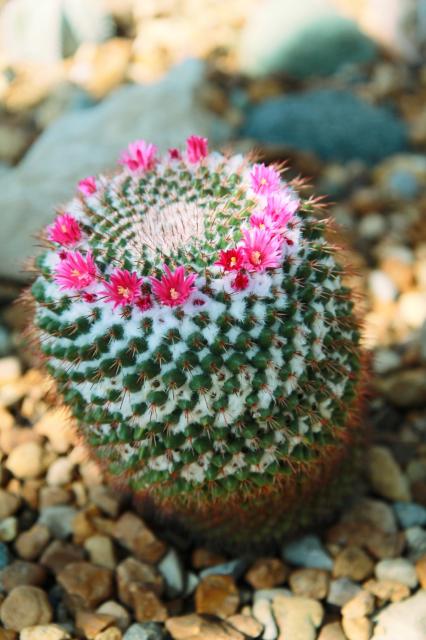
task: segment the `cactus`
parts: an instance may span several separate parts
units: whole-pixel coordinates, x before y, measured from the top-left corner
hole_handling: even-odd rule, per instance
[[[86,178],[79,183],[77,194],[44,232],[45,250],[36,260],[37,277],[31,289],[35,303],[34,324],[47,367],[91,451],[110,477],[133,491],[145,513],[166,522],[169,518],[200,538],[227,548],[273,541],[326,514],[351,491],[356,447],[361,363],[358,326],[349,289],[342,282],[345,273],[327,236],[327,221],[317,214],[321,207],[315,199],[302,199],[293,186],[285,182],[278,168],[252,163],[249,158],[209,153],[206,139],[191,135],[184,150],[172,149],[161,158],[155,146],[142,141],[132,143],[120,158],[121,168],[113,175]]]

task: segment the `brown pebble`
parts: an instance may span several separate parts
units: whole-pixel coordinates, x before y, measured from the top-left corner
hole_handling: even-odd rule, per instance
[[[420,584],[422,589],[426,589],[426,555],[423,555],[416,563],[416,573]]]
[[[94,640],[122,640],[123,636],[121,630],[116,627],[111,627],[107,629],[98,634],[97,635]]]
[[[30,586],[18,586],[10,592],[2,604],[0,611],[0,618],[5,627],[16,631],[20,631],[25,628],[31,626],[50,623],[52,619],[52,609],[45,592],[36,587]]]
[[[134,611],[136,620],[141,623],[150,621],[155,622],[163,622],[168,618],[167,610],[165,606],[154,592],[147,589],[137,584],[133,583],[130,587],[130,593],[132,600],[132,604]]]
[[[17,538],[15,544],[16,551],[20,557],[26,560],[33,560],[39,557],[42,552],[46,547],[50,539],[50,532],[47,526],[41,523],[37,523],[28,530],[20,534]]]
[[[190,614],[185,616],[173,617],[168,619],[165,624],[167,630],[174,640],[244,640],[244,635],[226,622],[220,619],[210,618],[206,619],[196,614]]]
[[[198,569],[202,569],[207,568],[225,563],[226,559],[224,556],[204,548],[198,548],[193,551],[191,559],[193,568]]]
[[[86,636],[89,640],[93,640],[96,636],[98,634],[109,626],[111,626],[115,621],[114,617],[106,614],[97,613],[90,611],[78,610],[75,619],[76,628]]]
[[[238,613],[227,618],[227,622],[239,631],[250,638],[258,638],[261,634],[263,630],[263,625],[257,620],[253,616]]]
[[[44,486],[40,488],[39,497],[39,507],[41,511],[46,508],[51,506],[55,506],[69,504],[72,498],[72,494],[69,490],[62,487],[52,487]]]
[[[97,534],[98,533],[94,524],[91,518],[99,513],[94,509],[87,509],[85,510],[79,511],[73,520],[73,542],[76,544],[83,544],[85,540]]]
[[[76,545],[57,540],[55,540],[47,547],[40,559],[40,563],[56,574],[63,570],[68,564],[78,562],[84,559],[85,557],[84,549]]]
[[[373,627],[373,623],[369,618],[365,617],[358,618],[342,618],[342,624],[343,630],[348,639],[349,640],[370,640],[372,633]]]
[[[296,595],[320,600],[326,597],[329,587],[330,577],[327,571],[319,569],[306,569],[302,568],[291,573],[289,580],[289,584],[291,589]]]
[[[114,547],[110,538],[102,535],[95,535],[85,540],[84,547],[88,553],[92,563],[111,569],[114,569],[117,563],[116,562]]]
[[[39,625],[28,627],[21,631],[19,640],[70,640],[71,636],[61,627],[55,624],[51,624],[49,625]]]
[[[347,640],[347,638],[343,631],[342,627],[340,622],[333,622],[327,624],[322,627],[319,635],[317,640]]]
[[[226,575],[209,575],[202,580],[196,588],[195,597],[195,604],[197,613],[216,615],[221,618],[226,618],[236,613],[239,605],[239,593],[234,580],[232,576]]]
[[[58,575],[57,579],[66,592],[68,597],[68,601],[71,607],[77,609],[97,606],[106,600],[110,599],[113,593],[113,574],[110,570],[85,562],[76,562],[68,564]]]
[[[0,627],[0,640],[16,640],[17,638],[17,634],[15,631],[6,629]]]
[[[96,609],[97,613],[102,613],[107,614],[114,617],[115,623],[122,631],[126,630],[130,623],[130,616],[126,608],[117,602],[111,600],[104,602],[101,606]]]
[[[371,575],[374,569],[374,564],[370,557],[361,549],[355,546],[349,546],[342,550],[337,556],[334,561],[333,570],[333,577],[337,578],[344,577],[350,578],[356,581],[360,581],[364,580]]]
[[[0,572],[0,584],[3,590],[8,593],[16,587],[23,585],[34,586],[39,586],[43,585],[47,577],[47,573],[44,567],[34,563],[20,560],[16,560],[11,563],[2,570]]]
[[[341,614],[346,618],[358,618],[370,615],[374,610],[374,606],[375,602],[374,597],[369,591],[361,590],[350,600],[342,607]]]
[[[135,584],[152,591],[158,595],[162,594],[164,586],[164,579],[154,566],[141,562],[132,557],[128,557],[118,565],[116,572],[119,598],[124,604],[131,605],[132,601],[130,587]]]
[[[167,547],[162,541],[158,539],[139,517],[130,512],[125,512],[115,524],[114,532],[114,536],[121,544],[132,552],[139,559],[150,564],[156,564],[165,554]]]
[[[288,570],[284,563],[279,558],[268,558],[258,558],[246,573],[245,578],[248,583],[256,590],[273,588],[284,583],[288,574]]]
[[[90,500],[104,513],[116,519],[119,514],[122,501],[120,496],[110,488],[102,485],[96,485],[89,489]]]
[[[6,518],[15,514],[19,507],[21,502],[21,498],[19,496],[4,490],[5,489],[0,489],[0,520]]]
[[[410,593],[409,587],[396,581],[390,580],[379,580],[371,579],[363,584],[363,588],[371,593],[383,602],[391,601],[392,602],[398,602],[409,597]]]

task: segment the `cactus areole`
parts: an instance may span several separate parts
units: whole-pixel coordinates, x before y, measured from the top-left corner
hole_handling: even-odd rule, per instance
[[[209,152],[206,139],[191,135],[184,150],[171,149],[162,157],[154,145],[139,139],[121,155],[118,172],[80,180],[77,194],[44,232],[46,250],[36,261],[38,276],[32,288],[38,339],[50,374],[54,377],[64,402],[70,408],[87,445],[109,476],[132,490],[144,509],[157,519],[172,520],[200,538],[226,548],[273,541],[321,517],[350,492],[358,431],[357,418],[360,371],[359,332],[349,289],[342,283],[344,271],[334,246],[330,244],[318,202],[302,198],[274,167],[251,163],[249,158]]]

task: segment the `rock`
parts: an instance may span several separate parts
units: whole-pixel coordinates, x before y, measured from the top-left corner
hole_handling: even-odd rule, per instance
[[[73,521],[78,511],[73,506],[58,505],[45,508],[41,512],[38,522],[47,526],[53,537],[62,540],[67,538],[73,532]]]
[[[68,504],[71,500],[71,494],[69,490],[61,487],[54,487],[42,486],[39,493],[39,505],[40,511],[44,511],[46,508],[55,506]]]
[[[108,487],[102,485],[98,485],[90,488],[89,489],[90,500],[106,514],[113,518],[117,518],[119,514],[122,501],[117,493]]]
[[[32,586],[18,586],[6,597],[1,606],[0,611],[0,618],[5,627],[17,631],[33,626],[47,624],[51,622],[52,618],[52,609],[45,593],[39,588]]]
[[[382,501],[370,498],[361,498],[355,503],[349,511],[345,511],[341,518],[341,522],[349,523],[365,523],[386,533],[395,533],[397,530],[396,518],[392,509],[389,505]]]
[[[374,596],[370,592],[362,590],[353,598],[344,605],[341,612],[344,618],[360,618],[372,614],[374,610]]]
[[[348,618],[344,617],[342,620],[342,627],[345,634],[348,640],[370,640],[373,628],[373,624],[370,619],[366,617],[354,618]]]
[[[408,556],[411,562],[415,562],[426,553],[426,530],[420,527],[412,527],[405,530],[405,538],[408,550]]]
[[[121,630],[116,627],[109,627],[109,628],[97,634],[94,640],[122,640],[123,636]]]
[[[56,63],[64,57],[68,57],[74,54],[80,44],[86,41],[91,42],[99,42],[110,35],[112,26],[101,2],[97,1],[91,3],[89,8],[82,0],[48,0],[44,2],[43,11],[36,11],[30,0],[12,0],[2,12],[0,22],[0,32],[3,52],[7,55],[8,59],[16,62],[31,61],[48,64]],[[49,38],[44,37],[49,32]]]
[[[239,631],[250,638],[258,638],[263,630],[263,625],[254,618],[252,616],[240,614],[234,614],[227,619],[227,622]]]
[[[415,503],[399,502],[394,504],[395,512],[400,523],[403,528],[409,528],[415,526],[422,526],[426,525],[426,508]]]
[[[280,633],[280,637],[285,638],[285,636],[294,640],[315,640],[317,634],[317,630],[322,623],[324,612],[320,603],[312,599],[307,598],[295,597],[277,596],[274,600],[272,606]]]
[[[418,580],[422,589],[426,589],[426,555],[424,555],[417,560],[416,565],[416,575],[417,573]]]
[[[396,603],[389,605],[379,613],[376,619],[377,623],[374,631],[373,640],[401,640],[402,637],[406,640],[423,640],[426,636],[426,618],[424,614],[426,607],[426,590],[419,590],[415,595],[402,602]]]
[[[199,575],[203,578],[210,575],[229,575],[233,577],[237,580],[243,575],[248,565],[248,562],[246,558],[236,558],[236,559],[223,563],[213,565],[209,567],[202,570]]]
[[[385,602],[385,601],[398,602],[410,596],[410,589],[405,585],[392,580],[377,580],[371,579],[364,583],[363,588],[371,593],[379,599]]]
[[[166,589],[168,597],[175,597],[181,594],[185,587],[185,577],[183,564],[179,556],[175,550],[171,547],[158,565],[158,569],[164,578],[166,585]]]
[[[70,416],[64,408],[54,409],[47,410],[40,419],[34,425],[33,430],[38,434],[44,436],[48,439],[51,446],[54,451],[59,454],[63,454],[67,452],[74,440],[73,424]]]
[[[163,622],[168,618],[168,613],[166,608],[159,598],[156,593],[135,583],[132,583],[129,588],[136,620],[139,622],[146,622],[150,621],[157,622]]]
[[[156,564],[164,555],[166,551],[166,546],[162,541],[158,540],[152,532],[139,517],[130,512],[125,512],[116,523],[114,530],[114,536],[122,545],[133,553],[138,559],[151,564]]]
[[[46,580],[47,575],[45,569],[37,564],[19,560],[16,560],[0,571],[0,584],[2,589],[6,592],[10,592],[16,587],[23,585],[38,586],[43,585]]]
[[[319,635],[317,640],[347,640],[347,637],[345,635],[339,622],[333,622],[326,625],[322,627]]]
[[[159,595],[163,594],[164,582],[162,575],[158,572],[157,568],[145,563],[139,561],[132,557],[128,557],[117,566],[117,582],[119,598],[125,605],[132,606],[131,586],[135,584],[143,588],[150,590]]]
[[[410,290],[402,293],[398,301],[398,311],[402,320],[406,323],[407,326],[413,329],[418,329],[422,326],[426,319],[426,293],[415,290]],[[418,376],[414,378],[416,392],[411,394],[410,399],[405,401],[412,403],[405,406],[422,406],[422,402],[426,397],[426,383],[422,383],[421,375],[426,376],[426,371],[424,368],[415,370]]]
[[[85,558],[84,550],[80,547],[73,544],[55,540],[47,547],[40,559],[40,563],[55,574],[57,574],[68,565],[72,563],[77,563]]]
[[[380,164],[374,171],[373,178],[387,197],[391,196],[398,199],[413,199],[418,195],[421,189],[426,183],[426,161],[423,155],[417,154],[398,154]]]
[[[106,614],[113,617],[116,625],[118,627],[123,631],[127,629],[130,623],[130,617],[128,612],[122,605],[117,602],[111,600],[105,602],[97,608],[96,612],[102,614]]]
[[[284,560],[296,566],[311,568],[323,569],[328,571],[332,569],[333,565],[333,561],[325,550],[319,538],[314,535],[307,535],[286,545],[283,550],[282,554]]]
[[[5,628],[0,627],[0,640],[15,640],[17,639],[17,635],[15,631],[11,630],[3,629]]]
[[[60,486],[65,485],[71,482],[73,473],[74,465],[67,457],[59,457],[51,464],[48,470],[46,477],[47,484],[50,486]]]
[[[0,543],[0,570],[1,570],[9,564],[11,558],[9,550],[7,546],[1,542]]]
[[[109,599],[113,594],[113,575],[111,571],[91,564],[87,562],[77,562],[68,564],[58,574],[57,579],[68,595],[69,601],[73,607],[77,609],[83,607],[96,607],[104,601]]]
[[[110,569],[114,569],[116,565],[116,561],[114,548],[111,539],[106,536],[100,535],[95,535],[85,540],[84,547],[88,553],[92,563]]]
[[[422,368],[416,368],[397,372],[377,381],[376,386],[380,393],[390,402],[394,405],[403,409],[423,406],[426,398],[426,371]],[[389,497],[393,500],[409,500],[409,497]],[[409,495],[403,487],[401,495],[405,496]]]
[[[267,600],[262,598],[254,599],[252,610],[253,615],[263,626],[264,630],[262,638],[265,640],[274,640],[277,638],[278,632],[277,626],[273,615],[271,603]]]
[[[46,625],[40,625],[28,627],[22,630],[20,634],[20,640],[70,640],[71,637],[67,631],[55,624],[50,624]]]
[[[192,566],[196,569],[202,569],[219,565],[224,564],[226,559],[223,556],[208,549],[202,548],[196,548],[192,553],[191,559],[192,561]]]
[[[195,97],[203,81],[204,67],[200,61],[190,60],[177,67],[159,84],[146,86],[128,85],[120,88],[99,104],[89,109],[69,113],[57,119],[38,139],[17,168],[0,177],[0,207],[5,213],[2,233],[10,240],[0,254],[0,276],[14,278],[24,277],[19,267],[24,256],[33,255],[34,247],[32,235],[44,225],[51,222],[53,206],[70,198],[78,181],[83,177],[111,168],[116,162],[120,152],[132,140],[144,137],[156,143],[162,150],[182,144],[186,137],[194,133],[209,136],[212,146],[227,139],[230,133],[229,127],[203,108]],[[62,157],[67,149],[67,161]],[[29,206],[32,214],[28,217]]]
[[[109,626],[111,626],[114,622],[114,617],[107,614],[96,613],[91,611],[79,610],[76,615],[75,623],[77,630],[81,631],[87,639],[92,640],[101,632]]]
[[[35,442],[26,442],[13,449],[9,455],[6,463],[6,467],[15,477],[19,479],[36,478],[42,474],[46,468],[46,457],[42,447]]]
[[[315,89],[296,94],[265,101],[251,108],[241,132],[243,136],[265,145],[273,145],[301,151],[311,152],[323,160],[348,161],[355,159],[368,163],[373,163],[404,148],[406,144],[406,126],[395,116],[383,108],[370,105],[347,91],[328,89]],[[351,127],[346,126],[350,120]]]
[[[255,589],[267,589],[276,587],[284,582],[288,574],[288,570],[282,561],[277,558],[258,558],[245,575],[245,580]]]
[[[88,509],[82,510],[78,512],[73,519],[72,523],[73,533],[73,541],[77,544],[82,544],[89,538],[98,534],[98,532],[93,521],[93,517],[98,514],[96,508],[94,510]]]
[[[373,300],[374,304],[380,303],[381,304],[389,304],[397,298],[398,294],[398,290],[395,284],[389,275],[378,269],[370,271],[368,278],[368,283],[371,296]]]
[[[33,560],[39,557],[40,555],[46,547],[50,539],[50,531],[46,525],[37,523],[32,527],[18,536],[15,543],[16,550],[19,556],[25,560]]]
[[[348,578],[340,578],[331,581],[327,598],[327,603],[336,606],[341,607],[357,595],[361,589],[360,586]]]
[[[389,449],[382,446],[372,446],[368,452],[367,467],[369,479],[373,490],[381,496],[394,501],[410,501],[410,493],[407,479],[403,474],[400,468]]]
[[[141,624],[135,624],[131,625],[124,635],[123,640],[164,640],[165,636],[163,629],[159,624],[151,622]]]
[[[320,569],[300,569],[291,573],[289,579],[290,588],[295,595],[320,600],[327,596],[330,580],[328,572]]]
[[[223,575],[212,575],[203,578],[197,587],[195,593],[195,607],[197,613],[215,615],[221,618],[226,618],[236,613],[239,605],[239,593],[234,580],[231,576]]]
[[[333,572],[333,576],[336,578],[346,577],[356,581],[362,581],[371,575],[374,568],[374,564],[370,557],[360,548],[355,546],[348,546],[338,553],[334,561]]]
[[[385,559],[380,561],[375,568],[375,574],[378,580],[393,580],[405,585],[410,588],[415,588],[418,583],[415,567],[410,562],[404,558],[396,558],[392,559]]]
[[[395,557],[400,555],[405,543],[404,536],[401,532],[390,533],[386,533],[366,522],[360,521],[356,522],[341,522],[329,529],[327,533],[327,543],[342,546],[350,545],[352,546],[365,547],[371,555],[377,558]]]
[[[244,640],[243,634],[238,631],[224,621],[213,618],[205,619],[195,614],[169,618],[166,622],[166,628],[174,640]]]
[[[0,542],[8,542],[12,541],[16,538],[18,530],[18,526],[17,519],[11,516],[0,521]]]
[[[299,78],[312,75],[319,76],[326,76],[348,65],[371,61],[375,56],[376,47],[371,40],[362,33],[353,21],[342,17],[328,1],[308,0],[300,5],[295,5],[289,0],[270,0],[250,15],[242,34],[239,56],[241,70],[253,75],[263,75],[271,73],[286,73]]]
[[[0,358],[0,386],[8,383],[17,381],[20,377],[22,373],[22,368],[19,359],[13,356]]]
[[[400,355],[391,349],[385,348],[379,348],[375,350],[373,365],[374,373],[379,376],[382,376],[394,371],[401,367],[401,359]],[[367,220],[372,216],[367,216],[362,220]],[[382,235],[383,231],[381,231],[379,235]]]

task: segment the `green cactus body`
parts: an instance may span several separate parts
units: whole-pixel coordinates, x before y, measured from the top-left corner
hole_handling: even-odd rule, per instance
[[[112,176],[81,181],[79,192],[46,233],[47,249],[37,260],[38,276],[31,290],[35,299],[35,322],[46,363],[87,444],[110,476],[133,490],[147,510],[159,517],[172,517],[199,536],[226,546],[276,539],[326,512],[349,491],[358,430],[356,425],[360,368],[359,334],[350,294],[342,282],[343,272],[326,237],[326,222],[319,220],[314,201],[303,201],[273,168],[250,164],[246,158],[207,152],[205,139],[189,138],[186,152],[171,151],[169,156],[157,159],[155,147],[138,141],[122,157],[123,168]]]

